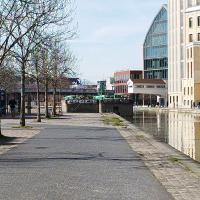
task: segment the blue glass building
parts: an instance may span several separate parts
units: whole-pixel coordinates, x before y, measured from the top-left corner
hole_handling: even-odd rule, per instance
[[[167,5],[163,5],[162,7],[154,19],[152,24],[146,36],[143,48],[144,60],[144,78],[147,79],[162,79],[167,80],[168,78],[168,28],[167,9]]]

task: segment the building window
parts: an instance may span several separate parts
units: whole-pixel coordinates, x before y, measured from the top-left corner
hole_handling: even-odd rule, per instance
[[[199,42],[200,40],[200,33],[199,32],[197,37]]]
[[[189,42],[193,42],[193,34],[189,34]]]
[[[190,68],[191,72],[190,70],[191,76],[192,79],[193,75],[193,63],[191,61],[191,70]]]
[[[156,86],[152,85],[146,85],[146,88],[154,88]]]
[[[158,85],[157,88],[165,88],[165,85]]]
[[[186,90],[184,86],[184,96],[186,94]]]
[[[144,85],[136,85],[135,88],[144,88]]]
[[[193,95],[193,87],[191,87],[191,95]]]
[[[187,49],[187,57],[189,60],[189,49]]]
[[[170,95],[170,105],[172,102],[172,97]]]
[[[194,57],[193,56],[193,50],[194,49],[190,48],[190,58]]]
[[[191,16],[189,19],[189,28],[192,28],[193,24],[193,20]]]
[[[189,78],[189,63],[187,63],[187,78]]]
[[[189,86],[188,88],[188,96],[189,94]]]
[[[198,26],[200,26],[200,17],[199,15],[197,21],[198,19]]]

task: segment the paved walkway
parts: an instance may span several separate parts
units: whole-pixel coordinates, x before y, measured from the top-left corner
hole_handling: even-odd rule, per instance
[[[3,155],[0,155],[0,200],[41,200],[46,199],[51,200],[96,200],[101,199],[110,200],[124,200],[129,199],[142,200],[169,200],[171,197],[146,167],[137,154],[131,150],[129,146],[116,129],[108,127],[98,127],[86,126],[54,125],[44,124],[45,129],[42,129],[41,133],[15,148]],[[85,123],[88,123],[86,119]]]

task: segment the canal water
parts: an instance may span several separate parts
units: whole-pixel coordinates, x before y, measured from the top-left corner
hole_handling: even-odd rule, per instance
[[[134,125],[142,130],[146,133],[152,135],[157,141],[164,142],[195,160],[200,162],[200,116],[194,114],[186,113],[171,112],[147,111],[139,111],[134,109],[133,117],[129,119]]]

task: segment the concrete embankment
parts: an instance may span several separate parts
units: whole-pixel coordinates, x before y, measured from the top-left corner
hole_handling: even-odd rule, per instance
[[[151,136],[138,128],[131,123],[127,121],[122,117],[118,116],[123,122],[123,126],[117,128],[123,137],[125,138],[132,149],[139,154],[146,165],[163,185],[172,196],[176,199],[199,199],[200,193],[200,187],[199,183],[200,177],[200,164],[194,161],[185,155],[171,147],[167,144],[157,141]]]
[[[165,108],[153,107],[143,107],[137,106],[139,107],[133,107],[133,110],[142,111],[158,112],[174,112],[187,113],[196,114],[200,114],[200,109],[194,108],[196,109],[182,109],[184,108],[180,109]]]

